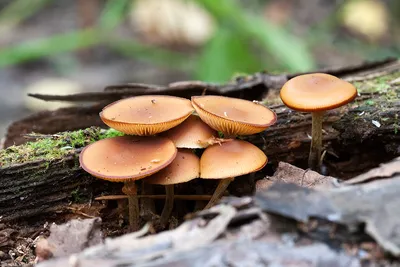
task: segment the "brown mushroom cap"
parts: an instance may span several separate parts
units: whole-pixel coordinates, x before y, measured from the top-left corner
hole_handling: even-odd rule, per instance
[[[187,149],[178,149],[177,156],[169,166],[147,178],[146,178],[145,182],[152,184],[166,185],[182,183],[187,182],[194,179],[199,177],[200,173],[200,160],[191,150]]]
[[[126,134],[139,135],[139,136],[152,135],[165,131],[176,126],[184,121],[194,110],[191,104],[190,100],[178,97],[162,95],[146,95],[142,96],[131,97],[114,102],[104,107],[100,115],[103,122],[110,127],[120,131]]]
[[[285,105],[294,110],[308,112],[330,110],[346,104],[354,100],[357,95],[357,89],[352,84],[331,75],[322,73],[313,73],[311,74],[307,74],[296,76],[285,83],[280,92],[280,97]]]
[[[87,146],[81,151],[79,159],[81,166],[85,171],[98,178],[115,182],[119,182],[131,180],[137,180],[153,174],[169,165],[173,161],[177,154],[177,150],[172,141],[167,138],[161,137],[122,136],[104,139],[93,143]]]
[[[174,142],[176,147],[181,148],[193,148],[191,149],[199,148],[203,148],[207,147],[206,141],[218,135],[216,131],[202,121],[200,117],[192,114],[185,121],[179,125],[167,131],[162,133],[161,135],[170,139]]]
[[[221,96],[208,95],[204,96],[194,96],[191,98],[192,104],[196,111],[204,122],[214,129],[230,135],[250,135],[261,132],[276,122],[276,114],[272,111],[263,105],[246,100]]]
[[[263,168],[266,164],[268,160],[264,152],[254,145],[246,141],[240,140],[234,140],[229,142],[223,143],[220,145],[214,145],[207,148],[203,153],[200,160],[200,178],[207,179],[221,179],[239,176],[254,172]]]

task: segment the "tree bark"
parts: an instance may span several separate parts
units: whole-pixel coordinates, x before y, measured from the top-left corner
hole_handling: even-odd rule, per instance
[[[400,155],[400,115],[399,86],[395,81],[400,75],[400,71],[385,74],[375,79],[366,79],[357,84],[361,95],[354,102],[343,107],[327,112],[324,121],[323,146],[326,151],[324,160],[325,174],[345,179],[356,175]],[[48,161],[30,162],[20,165],[16,165],[0,168],[0,209],[1,221],[7,221],[24,218],[58,210],[71,201],[72,195],[79,187],[82,197],[89,197],[91,190],[96,197],[95,183],[102,183],[101,190],[104,191],[111,184],[92,178],[81,170],[77,160],[79,149],[66,157]],[[255,180],[272,171],[279,161],[284,161],[306,169],[310,143],[311,115],[290,110],[279,102],[279,97],[271,95],[265,99],[269,103],[279,103],[274,106],[268,105],[277,113],[278,119],[277,123],[262,133],[244,138],[264,150],[269,159],[269,165],[261,171],[254,180],[251,175],[243,179],[235,179],[230,188],[230,192],[237,195],[250,194],[254,188]],[[66,116],[56,118],[62,125],[65,118],[70,121],[74,120],[79,127],[87,123],[92,125],[99,121],[97,112],[102,106],[98,104],[95,108],[80,108],[81,113],[76,109],[72,112],[63,113],[66,109],[53,113],[58,114],[62,113]],[[22,124],[29,121],[30,125],[36,120],[43,126],[47,123],[52,130],[59,129],[68,125],[56,126],[52,125],[57,116],[50,118],[46,117],[49,113],[44,112],[41,116],[32,117],[19,124],[20,130],[24,134]],[[203,183],[197,180],[197,185]]]

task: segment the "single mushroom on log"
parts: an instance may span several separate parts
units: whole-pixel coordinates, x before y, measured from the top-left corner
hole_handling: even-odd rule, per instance
[[[265,106],[259,103],[241,99],[219,96],[207,95],[205,96],[194,96],[191,98],[192,104],[202,120],[212,128],[223,133],[224,138],[236,138],[237,135],[251,135],[262,132],[275,123],[277,119],[276,114]],[[233,141],[211,146],[206,149],[201,158],[200,178],[211,179],[221,179],[211,199],[205,208],[209,208],[216,203],[235,177],[241,175],[237,173],[245,174],[250,173],[263,167],[267,163],[267,158],[263,151],[249,143],[247,147],[252,146],[252,152],[248,152],[244,150],[240,151],[240,145],[245,146],[240,142],[233,140]],[[208,172],[209,168],[208,164],[213,164],[213,159],[217,160],[216,156],[207,156],[211,151],[221,151],[216,153],[228,157],[232,153],[232,157],[237,157],[237,154],[242,157],[248,156],[258,166],[250,170],[246,169],[242,172],[233,170],[232,175],[228,177],[225,176],[226,173],[221,173],[219,178],[216,172]],[[262,164],[258,164],[260,158],[264,158]],[[239,160],[235,164],[241,164],[246,163]],[[221,168],[226,168],[223,166],[217,166]]]
[[[354,85],[350,83],[331,75],[323,73],[313,73],[296,76],[284,84],[280,92],[280,96],[283,103],[290,108],[297,111],[307,112],[311,112],[312,116],[312,139],[310,149],[308,164],[310,169],[320,172],[322,147],[322,128],[324,112],[344,105],[354,100],[357,95],[357,90]]]
[[[122,137],[116,137],[104,139],[93,143],[85,147],[80,154],[80,165],[85,171],[98,178],[114,182],[124,182],[125,184],[122,190],[128,197],[129,205],[129,223],[132,231],[138,230],[139,226],[139,208],[137,196],[137,188],[135,184],[135,180],[142,179],[155,173],[168,166],[175,158],[177,154],[177,150],[172,141],[163,137],[120,136]]]

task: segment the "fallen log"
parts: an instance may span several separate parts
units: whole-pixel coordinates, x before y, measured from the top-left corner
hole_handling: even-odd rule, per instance
[[[9,221],[60,210],[72,200],[78,189],[81,198],[89,200],[102,192],[120,193],[120,185],[96,180],[85,173],[80,169],[77,159],[80,149],[87,144],[115,133],[92,128],[75,132],[67,132],[54,136],[40,138],[39,142],[26,144],[22,146],[11,146],[0,153],[0,176],[2,180],[0,184],[0,207],[1,221]],[[326,152],[324,163],[326,174],[344,179],[351,177],[400,155],[399,115],[400,111],[400,85],[396,80],[400,75],[400,63],[396,69],[389,72],[379,70],[377,75],[368,76],[362,80],[353,77],[360,94],[356,101],[342,108],[327,112],[324,127],[324,144]],[[239,195],[251,194],[254,189],[255,180],[260,179],[277,165],[279,161],[284,161],[306,169],[310,139],[311,117],[307,114],[291,111],[280,103],[279,97],[272,93],[262,100],[278,114],[278,122],[263,133],[244,138],[263,149],[269,158],[269,165],[254,177],[249,176],[234,181],[229,189],[232,194]],[[46,122],[51,125],[50,121],[63,123],[63,117],[57,117],[57,111],[52,120],[47,120],[45,112],[30,122],[35,126],[34,121]],[[86,116],[84,112],[91,109],[81,108],[83,114],[74,109],[74,116],[67,112],[68,119],[78,121]],[[90,111],[87,118],[95,118]],[[47,142],[54,138],[56,142]],[[92,120],[86,119],[87,124]],[[97,104],[99,110],[102,106]]]
[[[242,98],[250,100],[263,100],[268,93],[275,95],[286,81],[303,73],[285,74],[272,74],[261,72],[250,75],[237,77],[226,84],[213,84],[197,81],[188,81],[172,83],[166,86],[141,84],[131,84],[111,85],[105,88],[104,92],[85,93],[62,96],[56,95],[50,95],[30,94],[30,96],[47,101],[65,101],[77,103],[83,101],[96,103],[90,106],[64,108],[54,111],[43,111],[32,115],[11,124],[7,132],[4,144],[7,147],[16,144],[23,144],[26,140],[20,136],[25,133],[36,132],[47,134],[54,134],[59,132],[76,130],[93,126],[106,127],[99,118],[98,114],[104,106],[116,100],[126,97],[147,94],[166,94],[189,98],[194,95],[207,94],[214,94]],[[398,59],[389,58],[381,61],[369,62],[359,65],[328,69],[317,70],[317,71],[331,74],[341,78],[353,81],[371,79],[386,75],[399,70],[400,62]]]

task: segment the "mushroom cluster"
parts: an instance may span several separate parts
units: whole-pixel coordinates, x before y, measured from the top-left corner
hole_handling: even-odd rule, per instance
[[[198,178],[207,179],[220,179],[219,183],[206,208],[210,207],[218,201],[234,177],[254,172],[264,167],[268,160],[264,152],[254,145],[246,141],[235,139],[239,135],[250,135],[262,132],[276,122],[276,114],[265,106],[261,104],[245,100],[227,97],[210,95],[202,96],[193,96],[191,100],[178,97],[162,95],[147,95],[126,98],[112,103],[103,108],[100,117],[105,124],[125,134],[124,136],[104,139],[93,143],[84,148],[80,154],[80,165],[85,171],[98,178],[115,182],[124,182],[122,192],[128,196],[129,214],[129,222],[131,230],[136,231],[139,226],[139,210],[136,180],[140,180],[148,184],[165,185],[166,197],[164,206],[161,216],[161,224],[167,223],[173,208],[174,196],[174,185]],[[223,138],[218,137],[222,132]]]

